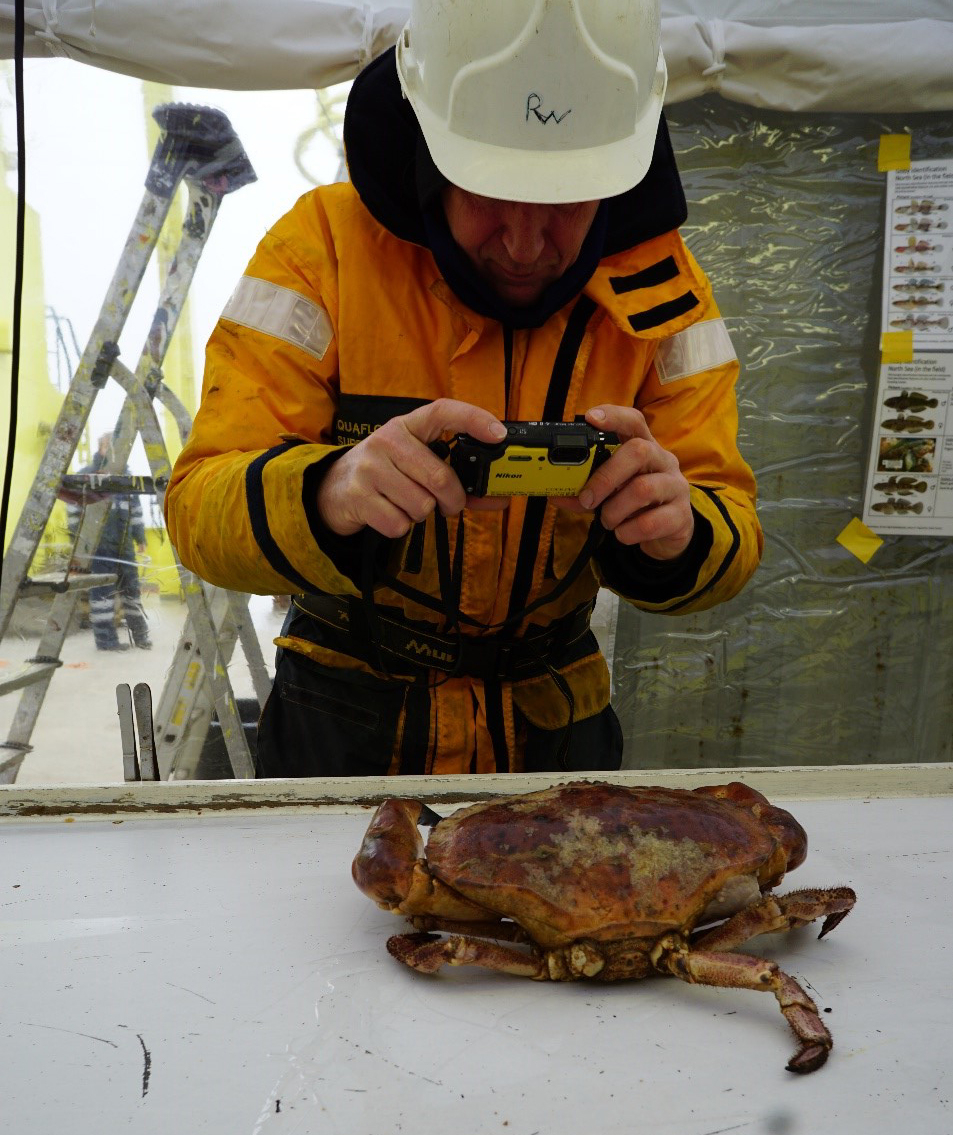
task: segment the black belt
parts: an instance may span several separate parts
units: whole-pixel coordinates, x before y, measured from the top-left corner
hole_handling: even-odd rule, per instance
[[[377,642],[372,636],[363,602],[357,599],[323,594],[294,596],[295,622],[306,616],[320,624],[316,634],[299,635],[300,627],[290,626],[287,633],[308,639],[336,652],[346,654],[389,672],[388,659],[395,659],[410,666],[414,674],[436,669],[451,675],[463,675],[485,679],[515,680],[550,672],[598,651],[590,630],[590,618],[594,603],[587,603],[544,628],[516,638],[500,634],[472,635],[438,633],[431,624],[406,620],[397,608],[376,607],[375,627]]]

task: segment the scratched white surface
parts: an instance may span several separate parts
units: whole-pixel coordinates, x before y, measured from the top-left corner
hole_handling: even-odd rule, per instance
[[[383,943],[403,922],[374,908],[351,884],[349,866],[368,813],[24,822],[0,824],[0,1117],[11,1135],[196,1132],[207,1135],[392,1135],[396,1132],[525,1135],[651,1132],[655,1135],[948,1134],[953,1130],[953,998],[951,972],[953,799],[792,803],[812,838],[812,852],[788,885],[852,884],[860,895],[854,913],[823,942],[809,930],[760,938],[755,947],[798,977],[814,995],[836,1039],[827,1067],[805,1078],[785,1072],[792,1040],[772,996],[745,991],[711,990],[661,978],[627,985],[550,985],[469,969],[419,976],[389,958]]]

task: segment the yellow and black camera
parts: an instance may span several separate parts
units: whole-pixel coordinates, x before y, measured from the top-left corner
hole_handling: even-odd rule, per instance
[[[578,495],[594,470],[609,456],[619,443],[616,434],[597,430],[584,421],[567,423],[545,422],[504,422],[508,436],[498,443],[483,443],[466,434],[457,435],[450,451],[450,463],[468,495],[494,497],[527,496],[551,496],[570,497]]]

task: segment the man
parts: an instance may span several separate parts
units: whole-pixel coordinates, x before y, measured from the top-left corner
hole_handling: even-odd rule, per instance
[[[110,495],[110,501],[96,549],[89,565],[90,572],[115,574],[117,581],[89,589],[89,619],[97,649],[103,651],[124,651],[130,649],[128,641],[121,641],[117,632],[115,603],[118,594],[125,623],[136,647],[147,650],[152,647],[147,620],[141,604],[141,594],[136,552],[144,552],[146,548],[144,523],[138,496],[131,494]],[[99,473],[108,467],[112,453],[112,434],[106,433],[101,436],[92,462],[79,471],[84,474]],[[72,499],[67,501],[68,523],[74,539],[82,519],[82,504]]]
[[[419,1],[396,48],[371,64],[354,83],[344,122],[351,183],[309,192],[265,237],[210,339],[203,403],[165,498],[170,532],[185,565],[218,585],[262,593],[298,593],[280,638],[275,686],[259,726],[258,773],[267,776],[619,768],[621,732],[610,705],[608,671],[587,622],[600,585],[651,613],[688,613],[728,599],[742,587],[761,557],[753,477],[736,449],[736,358],[705,277],[677,235],[686,208],[661,111],[666,79],[655,0],[552,0],[538,12],[534,0]],[[461,432],[485,443],[505,437],[504,421],[570,422],[580,416],[622,442],[573,499],[512,498],[507,505],[467,497],[440,444]]]

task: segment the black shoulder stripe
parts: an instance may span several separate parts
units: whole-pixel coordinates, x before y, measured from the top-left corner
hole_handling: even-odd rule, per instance
[[[678,276],[679,272],[675,259],[670,255],[652,266],[630,275],[619,277],[611,277],[610,282],[615,294],[622,294],[644,288],[654,287],[667,282]]]
[[[662,609],[662,613],[671,613],[693,602],[713,588],[727,571],[738,552],[741,542],[740,534],[725,506],[718,496],[715,490],[702,486],[696,486],[714,503],[732,536],[732,542],[719,567],[705,586],[694,594]]]
[[[269,460],[304,442],[293,440],[268,450],[250,464],[246,472],[246,499],[253,535],[264,557],[274,570],[293,582],[305,592],[312,592],[315,586],[298,573],[287,559],[270,532],[265,505],[263,483],[263,471]]]
[[[629,317],[629,323],[634,331],[643,331],[663,324],[689,311],[698,305],[700,301],[692,291],[689,291],[670,301],[660,304],[645,311]]]

